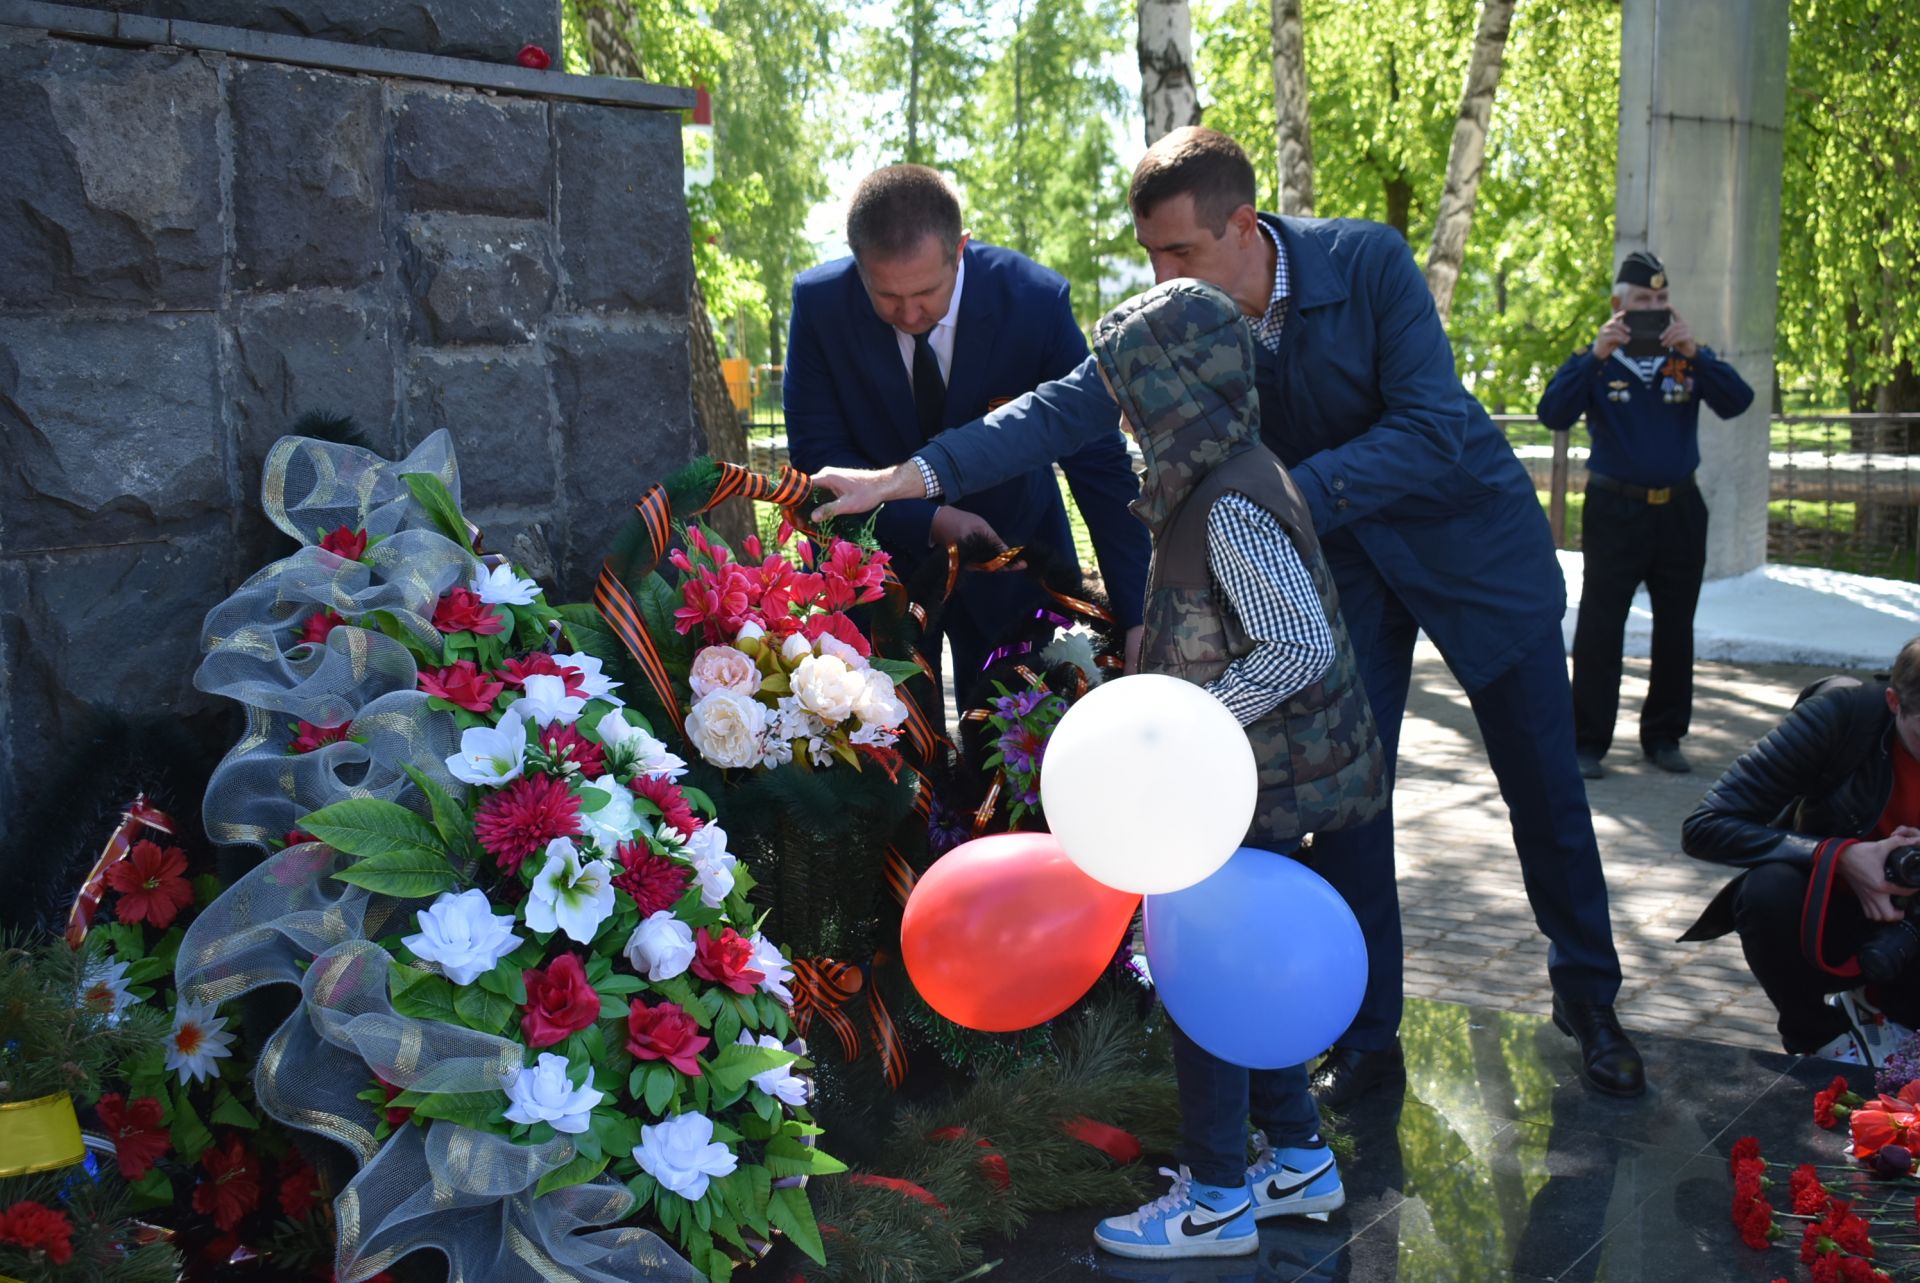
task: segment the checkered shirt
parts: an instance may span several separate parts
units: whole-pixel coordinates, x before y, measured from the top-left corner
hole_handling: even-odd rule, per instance
[[[1334,643],[1318,592],[1293,542],[1273,514],[1238,493],[1227,493],[1217,501],[1207,517],[1209,568],[1255,648],[1234,661],[1206,687],[1246,726],[1325,675],[1334,660]]]

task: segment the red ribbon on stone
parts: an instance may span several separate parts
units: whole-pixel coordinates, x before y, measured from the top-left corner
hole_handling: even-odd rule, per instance
[[[865,1173],[855,1173],[848,1177],[849,1183],[856,1185],[889,1189],[916,1200],[943,1212],[947,1210],[946,1205],[922,1186],[908,1180]]]
[[[1137,1138],[1123,1129],[1079,1115],[1062,1123],[1061,1130],[1069,1136],[1095,1148],[1122,1164],[1133,1162],[1141,1157],[1142,1147]]]

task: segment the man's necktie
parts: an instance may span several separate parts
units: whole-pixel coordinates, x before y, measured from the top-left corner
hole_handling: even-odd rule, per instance
[[[914,336],[912,381],[917,420],[922,440],[930,440],[942,430],[946,387],[941,375],[936,354],[930,346],[930,332]]]

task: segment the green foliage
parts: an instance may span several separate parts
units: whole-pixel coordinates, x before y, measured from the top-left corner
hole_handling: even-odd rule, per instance
[[[438,476],[428,473],[410,473],[400,476],[415,501],[421,505],[434,520],[440,531],[469,552],[474,550],[467,524],[451,494]]]
[[[90,972],[97,973],[111,962],[107,938],[90,935],[79,951],[68,947],[62,939],[13,931],[0,937],[0,1103],[25,1101],[60,1092],[72,1096],[83,1106],[99,1096],[103,1079],[124,1060],[158,1054],[170,1028],[164,1014],[143,1004],[134,1004],[112,1025],[81,1000]]]
[[[848,71],[852,88],[881,98],[887,108],[873,113],[865,123],[870,133],[858,141],[875,149],[880,163],[911,162],[945,169],[971,147],[976,136],[971,104],[980,76],[990,60],[984,33],[988,0],[906,0],[902,5],[873,11],[877,19],[858,32]]]
[[[180,1275],[180,1260],[175,1250],[163,1241],[135,1245],[136,1226],[128,1219],[128,1186],[118,1178],[111,1159],[100,1162],[100,1177],[91,1181],[78,1166],[0,1180],[0,1210],[30,1200],[66,1217],[70,1223],[72,1255],[64,1264],[55,1265],[44,1251],[29,1252],[13,1244],[0,1242],[0,1277],[43,1283],[170,1283]]]

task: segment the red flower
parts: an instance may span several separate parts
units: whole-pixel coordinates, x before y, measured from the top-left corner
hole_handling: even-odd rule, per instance
[[[696,952],[691,965],[692,972],[698,977],[719,983],[737,994],[750,995],[765,978],[765,973],[750,968],[753,951],[751,942],[737,933],[732,927],[726,928],[716,937],[710,935],[707,928],[703,927],[696,932]]]
[[[838,612],[827,612],[813,615],[805,621],[802,630],[809,639],[816,641],[824,634],[831,635],[854,649],[864,656],[872,655],[870,643],[847,616]]]
[[[1845,1212],[1831,1229],[1830,1235],[1841,1248],[1858,1256],[1871,1257],[1874,1251],[1870,1236],[1871,1228],[1868,1222],[1859,1216]]]
[[[298,721],[295,736],[289,746],[291,753],[298,755],[312,752],[324,746],[346,740],[351,732],[351,721],[334,726],[325,727],[317,726],[302,719]]]
[[[138,1180],[171,1148],[170,1138],[163,1122],[163,1106],[156,1098],[139,1096],[128,1105],[121,1093],[108,1093],[101,1097],[95,1106],[108,1138],[114,1142],[118,1167],[123,1177],[130,1181]]]
[[[494,701],[504,691],[504,683],[481,673],[474,661],[462,660],[440,669],[423,669],[418,675],[418,689],[476,713],[491,711]]]
[[[148,923],[160,931],[170,927],[178,914],[193,903],[193,890],[184,877],[187,867],[185,853],[174,847],[163,848],[150,841],[142,840],[135,843],[127,857],[111,865],[106,876],[108,886],[121,894],[115,909],[119,921],[130,924]]]
[[[1838,1257],[1833,1255],[1822,1255],[1813,1262],[1811,1273],[1812,1283],[1842,1283],[1841,1271]]]
[[[1850,1127],[1855,1157],[1862,1161],[1869,1160],[1878,1149],[1890,1144],[1908,1144],[1916,1116],[1909,1113],[1894,1114],[1879,1108],[1861,1108],[1853,1111],[1850,1118]]]
[[[509,874],[517,874],[524,859],[556,838],[579,833],[579,802],[563,780],[544,775],[523,776],[486,799],[475,812],[475,834],[482,845]]]
[[[684,893],[692,877],[692,870],[683,864],[656,853],[643,843],[627,842],[617,847],[617,855],[624,871],[612,877],[613,885],[632,897],[643,920],[653,913],[670,908]]]
[[[288,1160],[291,1166],[278,1185],[278,1200],[283,1214],[295,1220],[304,1219],[318,1204],[320,1189],[316,1172],[297,1155]]]
[[[565,683],[567,695],[577,697],[585,694],[584,678],[580,671],[558,664],[550,653],[536,651],[519,660],[509,659],[497,675],[508,685],[517,689],[523,687],[526,678],[537,675],[560,676]]]
[[[202,1157],[201,1165],[207,1176],[194,1189],[192,1199],[194,1209],[211,1217],[217,1227],[224,1231],[232,1231],[242,1218],[259,1207],[261,1191],[257,1166],[238,1136],[229,1136],[225,1143],[208,1150]]]
[[[584,737],[571,725],[553,723],[539,731],[538,742],[548,756],[558,762],[571,761],[587,779],[596,779],[607,773],[603,747]]]
[[[1751,1160],[1760,1158],[1759,1141],[1751,1135],[1738,1138],[1734,1144],[1729,1156],[1729,1169],[1736,1172],[1742,1160]]]
[[[414,1110],[410,1107],[392,1107],[391,1102],[404,1090],[398,1086],[376,1076],[376,1081],[384,1090],[388,1106],[384,1110],[384,1118],[389,1127],[396,1128],[407,1123],[413,1116]]]
[[[516,60],[520,66],[530,69],[545,70],[551,66],[551,57],[543,48],[534,44],[527,44],[522,47],[516,56]]]
[[[1742,1240],[1750,1249],[1763,1250],[1770,1246],[1773,1236],[1774,1225],[1773,1218],[1774,1208],[1766,1198],[1757,1198],[1749,1203],[1739,1225]]]
[[[884,594],[885,568],[890,560],[889,554],[878,551],[871,553],[848,541],[835,539],[820,570],[825,579],[825,603],[829,610],[842,610],[854,604],[878,601]]]
[[[72,1257],[72,1223],[65,1214],[32,1200],[22,1200],[0,1212],[0,1243],[9,1243],[30,1252],[44,1251],[49,1261],[56,1265],[65,1265]]]
[[[723,642],[732,640],[753,612],[755,584],[751,576],[738,565],[726,564],[713,569],[704,569],[682,584],[683,606],[675,611],[675,630],[685,635],[698,625],[703,628],[708,642]]]
[[[436,629],[444,634],[468,632],[483,636],[501,633],[506,627],[505,621],[495,609],[481,600],[478,595],[467,589],[457,587],[449,590],[437,603],[432,621]]]
[[[303,624],[299,637],[300,642],[317,645],[323,644],[334,628],[346,625],[348,621],[329,608],[308,617]]]
[[[1817,1171],[1812,1164],[1802,1164],[1792,1173],[1789,1184],[1793,1214],[1801,1216],[1815,1216],[1823,1212],[1830,1196],[1818,1177]]]
[[[689,836],[701,827],[701,822],[695,814],[681,787],[672,780],[664,777],[635,776],[628,785],[636,795],[652,803],[659,808],[663,824]]]
[[[1830,1088],[1816,1093],[1814,1100],[1814,1120],[1819,1127],[1828,1130],[1834,1130],[1850,1111],[1843,1106],[1836,1106],[1835,1093]]]
[[[318,841],[316,837],[301,830],[295,829],[287,832],[282,839],[283,847],[290,847]]]
[[[628,1022],[627,1050],[639,1060],[663,1060],[678,1071],[691,1077],[701,1076],[701,1068],[694,1057],[712,1043],[710,1037],[699,1033],[696,1020],[677,1004],[666,1002],[650,1007],[638,998],[631,1001]]]
[[[364,530],[353,530],[343,525],[324,537],[319,546],[322,550],[330,552],[349,560],[359,560],[365,553],[368,543],[368,536]]]
[[[579,958],[571,953],[556,958],[543,970],[529,968],[522,973],[528,1000],[523,1007],[522,1024],[529,1048],[539,1049],[559,1043],[573,1033],[591,1026],[599,1018],[600,998],[588,981]]]

